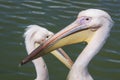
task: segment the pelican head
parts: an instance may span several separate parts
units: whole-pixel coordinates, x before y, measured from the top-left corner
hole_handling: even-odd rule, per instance
[[[44,28],[37,25],[29,25],[27,28],[25,33],[24,34],[25,40],[26,38],[25,42],[29,44],[32,43],[34,44],[31,45],[34,45],[36,43],[41,45],[47,40],[54,35],[53,33]],[[30,47],[30,45],[27,46]],[[33,50],[28,50],[31,51]],[[28,42],[29,41],[31,42]],[[33,42],[34,42],[35,43],[33,43]]]
[[[48,40],[41,46],[36,49],[28,56],[22,61],[22,65],[23,64],[29,61],[39,57],[42,56],[43,56],[49,52],[50,52],[60,47],[72,44],[74,44],[82,42],[87,42],[89,44],[92,40],[96,38],[96,36],[102,38],[102,39],[106,39],[105,37],[109,35],[109,32],[113,24],[113,22],[111,18],[108,13],[102,10],[96,9],[86,9],[88,10],[84,10],[79,13],[76,20],[65,28],[60,31],[53,36]],[[101,40],[97,40],[99,44],[99,42]]]
[[[24,34],[25,40],[26,48],[28,52],[29,55],[36,47],[41,46],[42,46],[45,41],[46,41],[54,35],[55,34],[45,28],[42,27],[37,25],[30,25],[26,28],[26,32]],[[69,56],[66,54],[62,48],[60,48],[51,52],[54,56],[64,64],[67,66],[65,67],[71,68],[71,67],[73,63]],[[38,60],[38,62],[41,62],[39,60]],[[38,63],[36,63],[38,64],[40,63]]]
[[[29,25],[29,27],[28,25],[24,34],[25,42],[26,49],[28,54],[30,54],[36,47],[41,46],[42,46],[44,42],[48,40],[49,38],[53,36],[53,33],[45,28],[42,27],[37,25]],[[37,76],[35,80],[49,80],[48,70],[47,67],[46,63],[45,63],[43,58],[41,57],[38,58],[32,61],[35,67],[36,73]],[[54,56],[67,66],[69,68],[71,68],[72,64],[72,60],[67,55],[62,48],[60,48],[51,52]]]

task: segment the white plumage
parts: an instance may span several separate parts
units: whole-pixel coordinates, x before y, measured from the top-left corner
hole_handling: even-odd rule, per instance
[[[37,25],[31,25],[29,26],[28,26],[25,33],[24,32],[25,41],[26,49],[28,54],[29,54],[35,49],[39,46],[42,46],[44,43],[46,41],[53,36],[53,33],[44,28]],[[34,64],[36,71],[37,76],[36,80],[49,80],[49,77],[47,67],[42,57],[39,58],[32,61]],[[60,48],[58,49],[51,52],[51,53],[64,64],[67,66],[65,67],[71,68],[71,67],[73,63],[71,59],[69,57],[64,51],[64,50]]]
[[[53,33],[44,28],[41,27],[37,25],[32,25],[28,26],[25,33],[24,34],[26,47],[27,53],[30,54],[38,45],[42,45],[44,42],[45,41],[53,35]],[[49,80],[49,77],[47,67],[45,63],[43,58],[41,57],[39,58],[38,58],[34,60],[33,61],[35,68],[37,76],[35,80]]]
[[[113,22],[111,18],[107,12],[101,10],[95,9],[90,9],[83,11],[79,13],[78,17],[87,16],[92,18],[91,21],[86,25],[89,27],[95,27],[93,29],[93,31],[92,28],[90,28],[92,29],[90,30],[94,32],[95,30],[95,33],[90,41],[89,41],[87,45],[84,49],[80,54],[73,65],[71,70],[70,71],[69,76],[68,74],[68,79],[66,80],[93,80],[93,79],[89,73],[87,67],[92,58],[99,52],[103,45],[106,41],[106,40],[110,34],[110,31],[113,25]]]
[[[25,63],[36,58],[40,56],[43,56],[43,52],[45,55],[46,54],[44,50],[47,50],[45,51],[49,52],[60,47],[72,44],[75,44],[81,42],[86,42],[88,43],[84,49],[78,57],[72,67],[68,75],[67,80],[93,80],[92,76],[89,73],[87,67],[92,58],[98,53],[106,41],[106,40],[110,34],[111,29],[113,25],[113,22],[110,15],[106,12],[102,10],[96,9],[88,9],[80,12],[76,20],[65,28],[60,31],[57,33],[55,35],[45,42],[45,44],[37,49],[35,50],[40,50],[40,52],[32,52],[32,55],[27,56],[22,62],[23,63]],[[35,54],[39,54],[40,55],[36,57]],[[43,51],[42,53],[42,49]]]

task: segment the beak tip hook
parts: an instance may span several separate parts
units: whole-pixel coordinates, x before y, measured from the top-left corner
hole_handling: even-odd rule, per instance
[[[20,63],[19,64],[18,66],[20,67],[26,63],[24,60]]]
[[[24,64],[20,63],[19,62],[18,67],[20,67]]]

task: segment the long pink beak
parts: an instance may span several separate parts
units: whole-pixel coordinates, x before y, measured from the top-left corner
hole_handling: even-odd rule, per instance
[[[68,25],[68,26],[57,33],[51,38],[47,41],[41,46],[40,46],[37,48],[29,55],[23,60],[22,59],[21,65],[22,65],[32,60],[45,55],[46,54],[56,49],[66,45],[74,44],[80,42],[79,40],[75,40],[72,36],[79,35],[77,34],[85,30],[86,30],[90,29],[84,24],[80,24],[80,18],[76,19],[72,24]],[[75,41],[70,42],[68,42],[72,40],[71,39]]]

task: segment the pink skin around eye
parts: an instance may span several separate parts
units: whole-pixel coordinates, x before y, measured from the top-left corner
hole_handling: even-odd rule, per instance
[[[91,21],[90,18],[91,17],[81,16],[83,17],[79,17],[78,20],[81,25],[87,23]],[[88,17],[88,21],[87,19]]]

